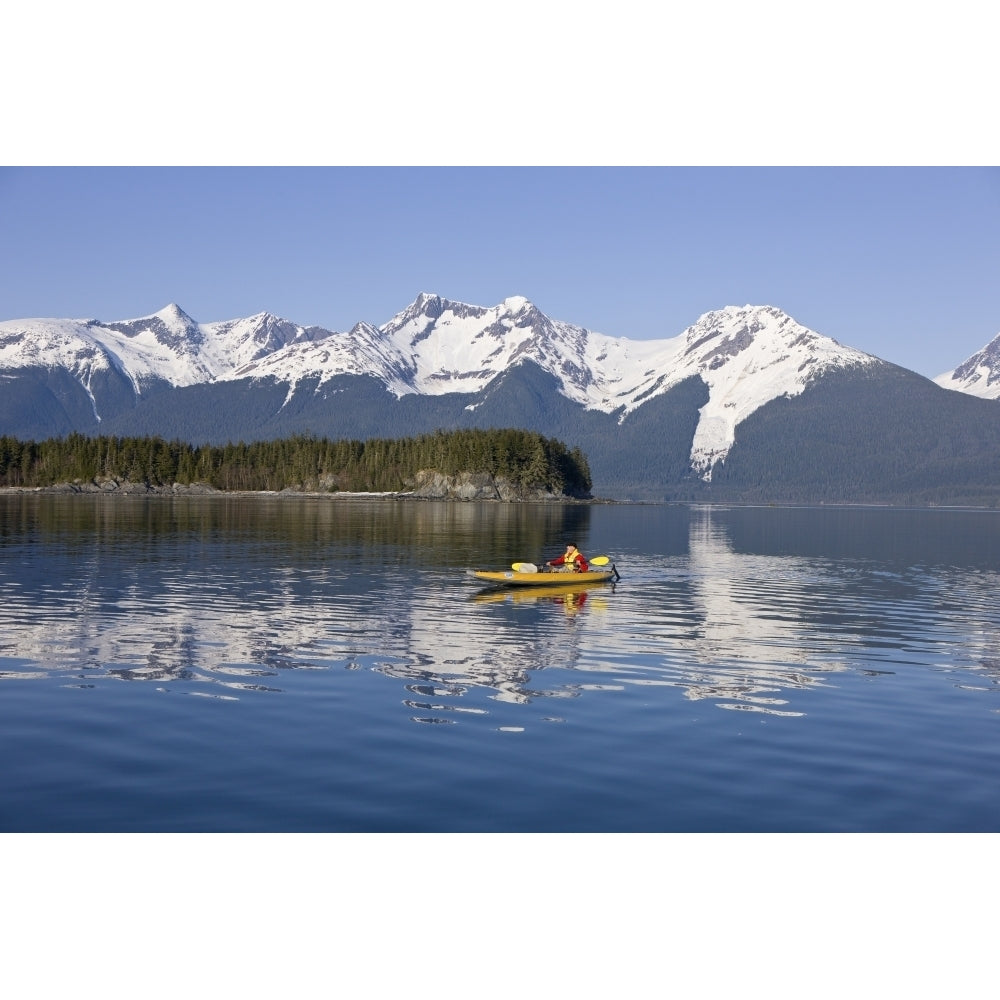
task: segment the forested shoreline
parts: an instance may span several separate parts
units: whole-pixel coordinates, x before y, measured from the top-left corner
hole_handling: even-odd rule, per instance
[[[463,429],[397,439],[333,440],[304,435],[269,441],[215,445],[197,445],[154,437],[129,437],[72,435],[35,442],[0,436],[0,488],[46,488],[62,483],[97,483],[118,480],[158,487],[201,484],[222,491],[402,492],[413,488],[419,473],[433,472],[446,476],[481,474],[504,480],[519,489],[575,497],[589,497],[592,484],[588,461],[579,448],[568,449],[562,442],[531,431]]]

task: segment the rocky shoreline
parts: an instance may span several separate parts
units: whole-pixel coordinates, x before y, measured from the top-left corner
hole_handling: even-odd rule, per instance
[[[318,490],[305,487],[288,487],[278,491],[221,490],[206,483],[159,485],[114,478],[62,482],[42,487],[0,487],[0,494],[33,494],[128,496],[266,496],[320,497],[332,499],[399,499],[468,501],[582,503],[593,502],[591,497],[572,497],[541,490],[530,490],[519,487],[502,477],[495,477],[487,473],[462,473],[451,477],[431,471],[418,473],[412,489],[382,493]]]

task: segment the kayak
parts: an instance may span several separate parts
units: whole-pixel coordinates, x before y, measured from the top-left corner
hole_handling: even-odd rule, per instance
[[[507,586],[557,587],[564,588],[587,584],[607,582],[618,578],[617,571],[613,565],[605,569],[596,570],[592,569],[587,572],[573,573],[552,572],[548,573],[516,571],[512,569],[500,571],[470,570],[470,575],[482,581]]]

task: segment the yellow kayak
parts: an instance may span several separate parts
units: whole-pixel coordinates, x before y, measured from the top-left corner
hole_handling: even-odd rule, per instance
[[[499,571],[469,570],[470,575],[482,581],[507,586],[555,587],[560,588],[574,587],[579,585],[605,582],[618,578],[617,571],[613,565],[606,569],[592,570],[587,572],[573,573],[552,572],[548,573],[516,571],[512,569]]]

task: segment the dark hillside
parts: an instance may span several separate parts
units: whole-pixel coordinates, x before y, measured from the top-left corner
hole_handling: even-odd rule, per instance
[[[862,376],[852,373],[825,376],[799,397],[773,400],[738,427],[736,444],[724,464],[715,468],[709,493],[710,499],[752,502],[812,502],[954,504],[997,505],[1000,501],[1000,407],[994,402],[942,389],[930,381],[897,366],[883,364]]]

